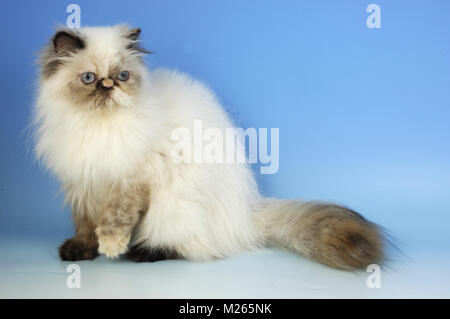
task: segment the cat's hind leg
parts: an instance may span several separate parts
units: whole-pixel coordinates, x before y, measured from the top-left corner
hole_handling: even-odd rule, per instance
[[[162,260],[175,259],[180,259],[183,257],[179,253],[172,249],[168,248],[150,248],[138,246],[133,246],[129,248],[127,255],[128,258],[136,262],[154,262]]]

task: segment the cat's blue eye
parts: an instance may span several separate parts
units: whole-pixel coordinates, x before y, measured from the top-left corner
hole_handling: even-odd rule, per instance
[[[129,72],[127,71],[122,71],[117,75],[117,79],[121,81],[125,81],[128,80],[129,76]]]
[[[91,72],[86,72],[81,75],[81,79],[83,83],[88,84],[89,84],[95,81],[96,77],[95,73]]]

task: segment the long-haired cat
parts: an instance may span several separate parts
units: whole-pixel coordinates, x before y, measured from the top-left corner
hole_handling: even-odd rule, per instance
[[[34,117],[37,155],[60,180],[67,201],[72,207],[76,231],[75,236],[64,243],[59,250],[61,260],[75,260],[93,259],[100,254],[113,258],[125,253],[131,259],[137,261],[152,261],[175,258],[204,261],[229,256],[242,251],[254,250],[266,246],[286,249],[332,267],[343,269],[355,269],[384,261],[385,241],[379,227],[352,210],[335,204],[262,198],[250,169],[246,163],[203,163],[174,161],[172,154],[176,141],[171,137],[174,130],[181,127],[192,129],[194,121],[201,120],[204,126],[223,130],[234,126],[213,93],[203,85],[184,74],[166,70],[148,70],[143,63],[143,56],[146,52],[140,45],[140,30],[120,25],[111,27],[88,27],[75,30],[60,28],[40,55],[41,71],[38,96]],[[239,142],[241,150],[246,146]]]

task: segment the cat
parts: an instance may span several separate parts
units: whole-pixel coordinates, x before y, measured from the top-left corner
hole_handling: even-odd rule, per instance
[[[317,201],[280,200],[261,196],[249,165],[245,163],[192,163],[174,161],[172,154],[175,144],[172,134],[175,129],[181,127],[192,129],[194,121],[202,119],[203,125],[220,129],[232,128],[233,124],[213,93],[203,84],[182,73],[164,69],[149,70],[144,63],[144,57],[148,52],[141,45],[140,30],[124,25],[105,27],[85,27],[78,29],[59,28],[41,53],[38,95],[34,108],[35,146],[36,157],[60,180],[66,200],[72,208],[76,232],[74,237],[66,240],[59,248],[60,259],[70,261],[95,259],[100,253],[109,258],[116,258],[123,254],[132,260],[139,262],[181,258],[196,261],[204,261],[231,256],[241,251],[252,251],[265,247],[284,249],[331,267],[348,270],[362,269],[370,264],[380,264],[385,260],[386,240],[382,228],[351,209],[336,204]],[[246,149],[244,143],[237,143],[238,150]]]

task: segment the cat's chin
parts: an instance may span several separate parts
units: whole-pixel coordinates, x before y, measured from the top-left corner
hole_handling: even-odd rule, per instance
[[[110,109],[120,107],[119,103],[116,100],[112,95],[108,95],[110,96],[103,96],[96,99],[95,100],[92,104],[92,108],[101,110],[102,109]]]

